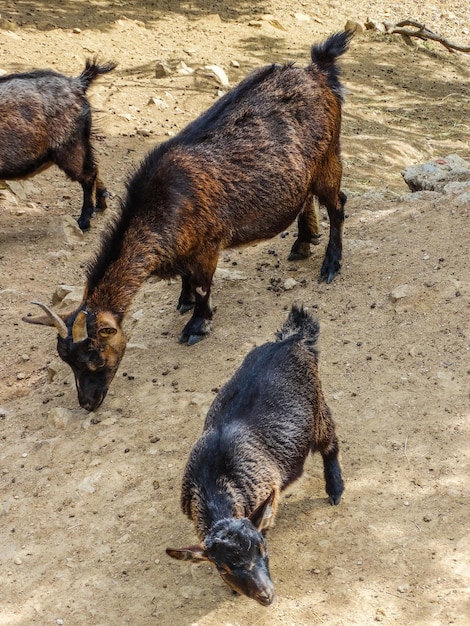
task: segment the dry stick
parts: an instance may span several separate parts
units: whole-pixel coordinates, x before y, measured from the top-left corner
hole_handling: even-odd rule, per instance
[[[449,52],[454,53],[455,50],[466,53],[470,53],[470,46],[461,46],[450,42],[428,29],[426,26],[412,20],[404,20],[395,24],[388,22],[383,22],[385,29],[388,34],[399,34],[405,37],[416,37],[425,40],[433,40],[443,45]],[[406,29],[405,26],[410,26],[416,28],[416,31]]]

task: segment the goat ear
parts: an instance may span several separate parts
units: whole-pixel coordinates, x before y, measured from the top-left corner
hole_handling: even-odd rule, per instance
[[[270,494],[266,500],[260,505],[256,508],[254,512],[250,515],[249,519],[258,530],[262,531],[268,528],[270,524],[270,520],[272,516],[272,509],[275,496],[275,492],[273,489]]]
[[[169,556],[178,560],[189,561],[195,563],[199,563],[209,561],[209,559],[206,555],[203,547],[199,545],[194,545],[181,549],[177,549],[167,548],[166,552]]]

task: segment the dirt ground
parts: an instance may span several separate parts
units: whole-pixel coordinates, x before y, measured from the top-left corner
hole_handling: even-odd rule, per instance
[[[470,5],[464,0],[433,2],[403,0],[385,5],[377,1],[313,3],[275,0],[253,3],[197,0],[42,2],[5,0],[0,7],[0,69],[7,73],[41,67],[79,75],[88,56],[117,61],[118,69],[95,82],[89,93],[95,110],[96,148],[103,176],[111,193],[109,213],[97,214],[85,236],[73,225],[81,205],[81,189],[55,168],[0,193],[0,624],[9,626],[88,625],[242,626],[387,624],[432,626],[470,623],[470,511],[468,501],[470,390],[470,262],[468,253],[470,222],[468,193],[410,193],[400,173],[405,166],[454,153],[469,160],[469,55],[448,53],[441,45],[368,32],[357,35],[342,62],[344,83],[348,89],[343,128],[344,188],[348,194],[343,270],[330,286],[316,283],[328,233],[325,214],[323,239],[308,261],[294,264],[286,260],[295,232],[221,257],[212,297],[218,308],[211,337],[190,348],[176,341],[185,321],[175,310],[180,284],[149,280],[134,300],[125,325],[131,341],[106,401],[94,415],[79,408],[70,369],[57,358],[54,331],[22,323],[21,317],[36,312],[32,299],[60,308],[54,297],[59,285],[73,286],[63,308],[75,307],[84,285],[84,268],[97,246],[101,229],[119,204],[128,174],[150,148],[172,135],[216,100],[222,88],[200,68],[212,63],[224,69],[232,85],[258,66],[292,59],[306,65],[311,44],[344,27],[346,21],[416,19],[452,42],[470,45]],[[305,304],[320,319],[321,378],[338,429],[346,489],[341,505],[330,508],[325,497],[320,457],[309,458],[304,475],[282,500],[276,526],[268,537],[276,600],[268,609],[231,593],[211,566],[192,566],[167,558],[165,549],[195,542],[195,530],[179,509],[180,484],[185,461],[214,395],[252,347],[272,339],[293,302]],[[169,65],[172,73],[159,79],[155,75],[156,61]],[[283,288],[288,277],[297,281],[292,289]]]

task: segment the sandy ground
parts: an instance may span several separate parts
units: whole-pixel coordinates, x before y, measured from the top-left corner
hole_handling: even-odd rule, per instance
[[[216,99],[222,87],[199,69],[213,63],[224,69],[233,85],[256,66],[293,59],[306,65],[310,44],[343,27],[347,21],[417,19],[451,41],[469,46],[470,7],[463,1],[378,3],[361,0],[317,6],[306,2],[127,2],[5,2],[0,7],[0,69],[7,72],[47,66],[72,75],[79,74],[87,56],[118,61],[118,69],[96,82],[91,90],[100,167],[111,193],[110,209],[94,218],[91,230],[83,236],[73,225],[81,204],[81,189],[55,168],[0,194],[0,624],[9,626],[222,625],[335,625],[370,624],[418,625],[470,624],[469,401],[470,204],[465,194],[410,193],[399,172],[407,165],[455,153],[469,160],[469,56],[449,53],[440,45],[369,32],[357,36],[342,63],[344,82],[349,91],[343,125],[344,187],[348,194],[343,270],[331,285],[316,283],[328,230],[325,214],[323,241],[308,261],[296,264],[285,261],[295,233],[222,256],[213,291],[217,309],[212,336],[190,348],[176,342],[184,321],[175,310],[180,284],[150,280],[135,298],[125,325],[131,342],[106,401],[94,415],[79,408],[70,369],[57,358],[54,331],[23,324],[21,316],[36,312],[30,302],[37,299],[59,306],[52,298],[60,284],[75,287],[64,307],[72,309],[83,288],[85,265],[96,249],[101,229],[118,206],[128,174],[150,148],[179,130]],[[325,497],[320,458],[309,459],[304,476],[282,500],[276,524],[268,539],[277,600],[267,609],[246,598],[234,597],[211,566],[192,566],[168,559],[164,549],[194,542],[194,529],[179,509],[180,483],[184,464],[217,388],[228,379],[251,348],[273,338],[293,302],[305,304],[320,320],[321,375],[325,394],[338,428],[346,490],[341,506],[330,508]],[[158,60],[175,70],[161,79],[154,76]],[[289,277],[297,281],[293,289],[282,288]],[[182,63],[198,72],[178,73]]]

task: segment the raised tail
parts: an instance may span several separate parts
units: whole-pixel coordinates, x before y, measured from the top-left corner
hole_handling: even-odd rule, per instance
[[[105,74],[115,69],[117,63],[111,62],[101,65],[99,65],[96,58],[93,59],[87,59],[86,62],[85,68],[82,72],[78,78],[85,92],[87,90],[92,81],[96,79],[100,75]]]
[[[313,317],[301,306],[293,305],[287,319],[280,330],[276,334],[276,341],[282,341],[292,337],[296,336],[298,341],[303,343],[309,351],[314,352],[320,330],[318,321]]]
[[[326,73],[329,86],[343,100],[342,86],[339,79],[340,69],[336,63],[336,59],[347,51],[350,43],[354,35],[354,31],[348,30],[330,35],[324,42],[318,44],[314,44],[311,49],[311,55],[312,63]]]

